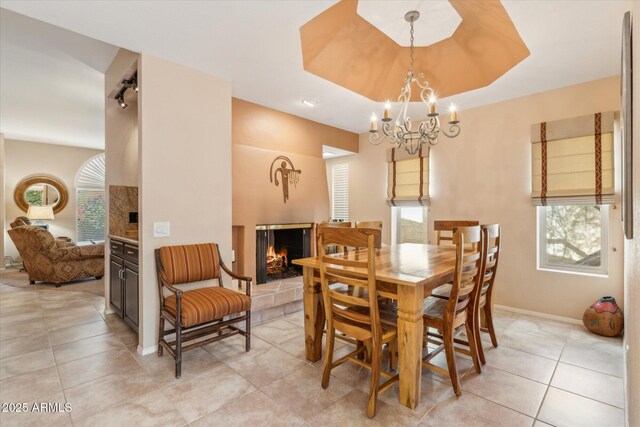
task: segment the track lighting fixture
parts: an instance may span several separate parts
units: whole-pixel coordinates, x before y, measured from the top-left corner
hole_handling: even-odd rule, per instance
[[[121,108],[123,109],[127,108],[128,104],[124,101],[124,96],[128,88],[132,88],[137,94],[139,91],[137,79],[137,70],[127,79],[121,80],[122,87],[114,97],[118,103]]]
[[[122,83],[123,87],[129,88],[133,89],[136,93],[138,92],[137,73],[137,71],[133,73],[129,79],[122,80]]]
[[[118,102],[119,106],[123,109],[127,108],[128,104],[125,102],[124,97],[124,92],[120,92],[117,96],[116,99]]]

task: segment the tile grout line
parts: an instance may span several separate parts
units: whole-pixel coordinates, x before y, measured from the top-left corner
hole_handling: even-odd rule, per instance
[[[535,420],[538,420],[541,410],[545,402],[548,392],[551,387],[551,382],[552,382],[558,367],[560,363],[560,360],[565,349],[566,343],[567,342],[565,342],[559,356],[555,367],[544,394],[535,416]],[[541,422],[545,422],[543,421],[541,420]]]
[[[54,362],[54,367],[55,365],[56,372],[58,379],[58,384],[59,382],[61,392],[62,392],[65,403],[68,402],[66,393],[61,380],[57,361],[53,352],[53,346],[51,345],[51,341],[50,339],[48,329],[47,332],[47,339],[49,342],[49,347],[51,351]],[[68,419],[71,426],[75,426],[72,419],[70,413],[66,413]]]

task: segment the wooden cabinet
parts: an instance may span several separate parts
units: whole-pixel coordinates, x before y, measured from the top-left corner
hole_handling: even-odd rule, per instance
[[[139,317],[138,315],[139,311],[139,307],[138,303],[139,299],[139,284],[138,265],[125,260],[124,265],[124,269],[123,276],[125,309],[123,315],[124,319],[137,330]]]
[[[139,321],[139,288],[138,259],[138,246],[128,242],[124,242],[112,238],[110,244],[111,251],[110,260],[110,304],[114,311],[128,324],[137,332]]]
[[[123,304],[122,281],[122,276],[121,276],[124,260],[112,253],[110,260],[110,301],[113,309],[121,318],[123,315]]]

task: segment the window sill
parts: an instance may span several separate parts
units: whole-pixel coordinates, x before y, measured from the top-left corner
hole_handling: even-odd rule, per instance
[[[601,278],[609,278],[608,273],[599,272],[593,271],[592,272],[588,271],[578,271],[558,268],[548,267],[537,267],[537,270],[540,271],[555,273],[559,273],[575,275],[586,276]]]

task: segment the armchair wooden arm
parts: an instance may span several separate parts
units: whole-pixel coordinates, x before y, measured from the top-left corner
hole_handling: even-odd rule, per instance
[[[252,278],[247,276],[241,276],[235,273],[228,268],[221,259],[220,263],[222,270],[234,279],[241,281],[244,281],[246,284],[246,288],[245,292],[247,296],[251,296],[251,286]]]

